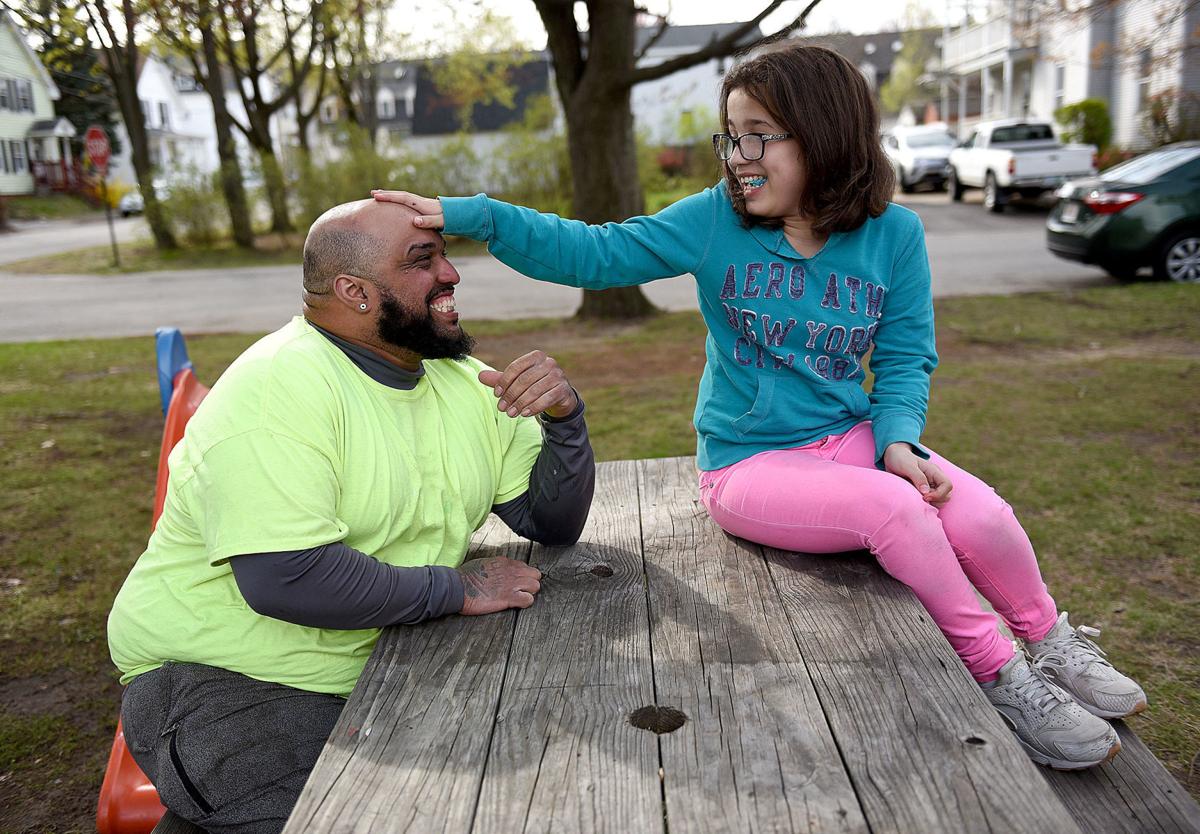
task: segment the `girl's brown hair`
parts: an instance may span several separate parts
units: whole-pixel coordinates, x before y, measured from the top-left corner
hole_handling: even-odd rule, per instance
[[[799,199],[799,213],[811,221],[814,233],[850,232],[884,211],[895,189],[894,174],[881,147],[878,110],[864,75],[847,59],[827,48],[812,46],[793,46],[767,52],[732,69],[725,78],[720,95],[720,117],[723,130],[727,129],[727,103],[730,93],[740,89],[760,103],[798,143],[806,181]],[[776,228],[782,225],[779,219],[754,217],[747,212],[740,184],[727,164],[722,166],[734,208],[746,224]]]

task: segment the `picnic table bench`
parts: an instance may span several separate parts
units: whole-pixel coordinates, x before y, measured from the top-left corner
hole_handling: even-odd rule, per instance
[[[290,818],[285,832],[809,832],[1200,832],[1200,808],[1122,721],[1117,723],[1124,749],[1112,764],[1087,772],[1057,773],[1031,764],[910,591],[884,574],[868,556],[806,556],[767,549],[723,534],[698,504],[693,458],[609,462],[598,466],[596,497],[582,541],[569,548],[546,548],[517,538],[493,518],[473,539],[470,556],[505,555],[527,559],[544,573],[542,590],[532,608],[476,618],[455,617],[384,631]]]

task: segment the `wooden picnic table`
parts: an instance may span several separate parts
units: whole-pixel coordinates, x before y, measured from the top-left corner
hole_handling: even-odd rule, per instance
[[[955,832],[1200,831],[1200,808],[1120,721],[1124,750],[1112,764],[1089,772],[1058,774],[1030,763],[910,591],[884,574],[867,555],[810,556],[773,551],[723,534],[698,503],[693,458],[601,463],[591,518],[579,544],[548,549],[515,537],[494,518],[474,537],[470,557],[501,554],[527,559],[544,573],[542,590],[532,608],[473,618],[459,617],[385,630],[291,817],[285,832],[826,832]]]

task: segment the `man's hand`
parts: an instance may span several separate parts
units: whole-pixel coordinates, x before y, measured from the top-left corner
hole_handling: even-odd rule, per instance
[[[460,613],[466,615],[479,615],[492,613],[512,608],[527,608],[533,604],[534,596],[540,589],[541,572],[523,562],[503,557],[468,560],[457,569],[462,577],[464,585],[464,602]]]
[[[916,455],[909,444],[904,441],[888,445],[884,453],[884,468],[889,472],[903,478],[913,484],[921,493],[924,500],[938,508],[943,507],[949,500],[953,486],[947,477],[937,465]]]
[[[478,376],[480,382],[492,388],[499,401],[498,409],[507,413],[510,417],[534,415],[545,412],[550,416],[559,419],[571,416],[578,404],[578,400],[563,371],[555,360],[538,349],[516,359],[502,372],[491,370],[481,371]]]
[[[409,192],[374,189],[370,195],[378,202],[392,202],[404,205],[416,211],[417,215],[412,221],[415,226],[428,229],[442,229],[444,225],[444,216],[438,199],[423,197]]]

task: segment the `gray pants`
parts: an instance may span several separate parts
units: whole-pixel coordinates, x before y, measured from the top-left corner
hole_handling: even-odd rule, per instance
[[[345,699],[255,680],[235,672],[199,664],[170,663],[134,679],[125,690],[121,711],[126,743],[135,761],[153,782],[165,807],[213,834],[275,834],[282,829],[344,705]]]

